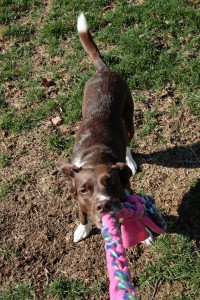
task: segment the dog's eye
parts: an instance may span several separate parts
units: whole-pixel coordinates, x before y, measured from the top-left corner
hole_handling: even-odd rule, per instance
[[[112,186],[116,184],[116,179],[111,177],[108,182],[110,186],[111,185]]]
[[[89,192],[90,191],[89,187],[82,187],[80,190],[81,193],[84,194]]]
[[[100,177],[100,182],[105,188],[105,186],[107,187],[116,185],[116,178],[113,176],[111,176],[107,174],[103,175]]]

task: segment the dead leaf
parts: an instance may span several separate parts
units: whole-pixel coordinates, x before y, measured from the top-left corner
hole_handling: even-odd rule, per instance
[[[27,12],[28,10],[28,6],[24,4],[25,5],[23,5],[20,7],[16,6],[12,8],[12,11],[16,13],[23,12]]]
[[[160,97],[163,98],[167,97],[168,95],[168,91],[165,89],[163,89],[161,94]]]
[[[54,125],[59,126],[62,122],[62,120],[60,116],[55,116],[57,117],[52,118],[52,120],[51,120]]]
[[[71,21],[69,24],[69,27],[72,31],[74,29],[74,25]]]
[[[83,66],[81,69],[81,71],[88,71],[89,70],[88,66]]]
[[[56,85],[54,81],[50,80],[49,82],[46,78],[42,78],[42,84],[47,87],[54,86]]]
[[[5,131],[1,130],[0,131],[0,139],[3,139],[5,135]]]
[[[0,28],[0,38],[3,38],[5,33],[8,28],[8,26],[1,25]]]
[[[27,12],[28,10],[28,9],[27,5],[23,5],[21,8],[22,13],[23,12]]]
[[[168,33],[167,36],[169,39],[173,39],[175,37],[170,33]]]
[[[188,4],[190,7],[198,6],[198,2],[193,1]]]

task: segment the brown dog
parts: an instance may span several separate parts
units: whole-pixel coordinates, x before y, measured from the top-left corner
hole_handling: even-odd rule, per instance
[[[92,219],[98,226],[101,221],[101,215],[106,212],[110,211],[114,213],[122,208],[121,198],[123,200],[124,189],[129,188],[129,179],[132,173],[135,174],[137,166],[131,156],[130,149],[127,147],[133,136],[134,131],[133,124],[133,101],[128,87],[125,81],[117,74],[109,69],[102,59],[98,49],[90,34],[85,16],[82,13],[79,17],[77,26],[80,40],[85,50],[89,55],[97,71],[86,84],[83,100],[82,109],[83,118],[80,125],[76,138],[71,165],[65,161],[59,161],[57,165],[59,169],[66,177],[70,183],[70,192],[78,201],[79,206],[80,224],[76,230],[74,236],[74,241],[77,242],[88,236],[91,230],[91,224],[88,217]]]

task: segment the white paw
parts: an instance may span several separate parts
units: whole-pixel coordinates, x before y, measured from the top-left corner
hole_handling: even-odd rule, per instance
[[[126,149],[126,162],[129,167],[131,170],[133,175],[135,175],[137,171],[137,165],[135,161],[133,160],[130,149],[128,146]]]
[[[150,246],[154,244],[154,239],[152,234],[151,231],[149,231],[146,227],[147,232],[150,234],[148,238],[144,241],[143,242],[145,245]]]
[[[86,238],[89,234],[92,228],[91,224],[88,220],[88,223],[86,225],[80,224],[76,229],[74,233],[74,242],[76,243]]]

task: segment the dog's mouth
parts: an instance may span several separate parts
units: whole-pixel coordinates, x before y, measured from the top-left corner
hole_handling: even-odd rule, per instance
[[[111,206],[110,210],[106,212],[101,213],[95,212],[95,213],[92,217],[93,220],[97,227],[101,229],[102,227],[102,217],[107,214],[110,214],[115,215],[120,212],[123,208],[123,204],[124,203],[117,201],[117,206],[115,201]]]

